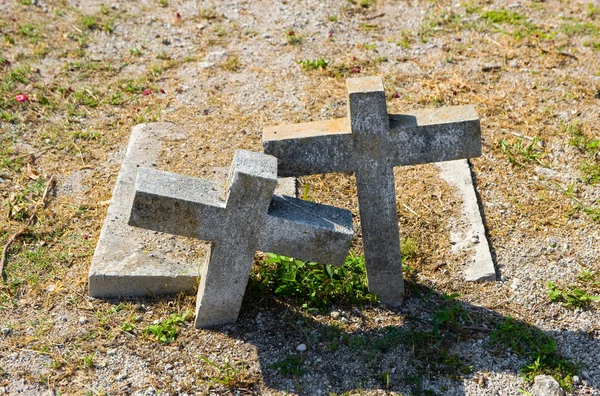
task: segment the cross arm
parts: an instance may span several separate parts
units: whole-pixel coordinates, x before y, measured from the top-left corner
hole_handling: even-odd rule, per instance
[[[323,264],[342,265],[347,255],[352,240],[353,232],[352,216],[350,211],[286,196],[274,195],[271,201],[265,224],[260,233],[259,244],[259,250],[269,252],[275,252],[282,255],[294,257],[301,260],[318,262]]]
[[[390,137],[395,153],[392,162],[393,166],[400,166],[447,161],[481,156],[481,136],[480,121],[476,111],[473,106],[455,106],[430,110],[420,110],[405,114],[396,115],[390,114],[390,122],[391,132]]]
[[[219,189],[215,183],[195,178],[182,176],[149,168],[139,168],[136,182],[134,198],[128,225],[209,241],[213,241],[217,238],[224,217],[225,207],[223,202],[219,200]]]
[[[278,158],[278,175],[284,177],[339,172],[352,172],[352,149],[353,143],[348,118],[289,125],[266,127],[263,132],[263,151]]]

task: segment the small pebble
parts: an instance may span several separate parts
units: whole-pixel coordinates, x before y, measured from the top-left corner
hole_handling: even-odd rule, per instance
[[[107,350],[106,354],[110,356],[115,355],[116,353],[116,349],[110,349],[108,350]]]
[[[303,352],[307,350],[307,348],[306,344],[299,344],[296,348],[297,351],[299,352]]]
[[[338,311],[332,311],[330,314],[330,316],[334,319],[335,319],[339,318],[340,314],[340,312]]]
[[[80,317],[79,319],[79,323],[82,325],[86,324],[87,322],[88,324],[88,321],[86,317]]]
[[[4,335],[8,335],[11,331],[10,328],[6,327],[1,329],[1,333]]]

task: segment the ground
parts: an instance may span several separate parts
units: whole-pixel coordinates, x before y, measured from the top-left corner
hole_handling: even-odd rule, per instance
[[[600,394],[600,318],[596,296],[600,293],[600,4],[596,1],[407,0],[303,1],[201,1],[165,0],[126,1],[7,0],[0,3],[0,195],[0,246],[7,246],[4,280],[0,287],[0,394],[202,394],[206,393],[307,394],[520,394],[530,391],[535,374],[550,373],[572,394]],[[435,165],[396,168],[399,225],[403,242],[408,295],[402,307],[385,307],[362,295],[360,231],[355,238],[349,274],[357,283],[331,304],[276,294],[278,263],[266,263],[259,253],[238,324],[210,330],[194,330],[191,320],[195,296],[154,297],[116,301],[87,298],[87,273],[130,131],[138,122],[172,122],[189,137],[166,144],[157,167],[193,176],[220,179],[237,148],[261,151],[261,130],[268,125],[320,120],[346,116],[345,78],[375,75],[383,77],[390,112],[463,104],[474,104],[481,118],[483,155],[470,161],[500,281],[478,284],[463,282],[461,272],[470,252],[453,252],[451,236],[461,200],[439,176]],[[327,175],[300,178],[301,197],[351,209],[360,230],[353,175]],[[198,262],[207,246],[189,241]],[[171,330],[161,341],[149,329]]]

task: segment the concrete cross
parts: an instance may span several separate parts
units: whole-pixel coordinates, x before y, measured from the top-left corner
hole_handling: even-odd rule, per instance
[[[402,303],[404,292],[393,167],[469,158],[481,155],[481,137],[479,117],[472,106],[463,106],[417,111],[405,114],[391,115],[387,113],[386,100],[382,80],[377,77],[347,79],[349,118],[283,126],[266,127],[263,133],[263,151],[278,158],[278,176],[296,176],[337,172],[355,172],[369,290],[380,297],[382,302],[392,305]]]
[[[300,259],[335,265],[343,264],[352,240],[352,217],[349,211],[285,196],[273,195],[277,180],[277,159],[268,155],[239,150],[235,154],[230,173],[226,198],[220,199],[220,188],[212,182],[141,167],[138,172],[135,195],[129,221],[130,225],[212,242],[207,264],[202,267],[196,307],[195,327],[200,328],[236,322],[256,250],[271,252]]]

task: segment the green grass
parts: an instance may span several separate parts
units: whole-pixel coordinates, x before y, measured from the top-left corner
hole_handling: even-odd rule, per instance
[[[286,40],[288,44],[294,46],[302,44],[304,42],[303,38],[294,31],[292,30],[291,30],[286,33]]]
[[[352,254],[348,256],[343,266],[337,267],[310,262],[305,262],[287,257],[269,253],[266,262],[259,267],[258,273],[252,273],[250,287],[253,293],[263,294],[270,293],[294,300],[305,309],[314,309],[325,312],[330,303],[365,304],[377,302],[377,297],[368,292],[364,257],[356,257]]]
[[[499,24],[506,23],[512,25],[523,25],[526,21],[526,17],[523,15],[513,11],[504,9],[499,10],[492,10],[484,12],[481,16],[484,19],[490,22]]]
[[[318,57],[320,58],[312,59],[302,59],[297,62],[301,65],[301,66],[303,70],[312,70],[325,69],[328,65],[329,62],[325,59],[322,57]]]
[[[95,16],[89,15],[85,15],[81,17],[81,23],[84,28],[88,30],[94,30],[98,28],[99,27],[97,18]]]
[[[542,146],[538,144],[540,141],[536,136],[530,143],[526,143],[521,137],[510,141],[503,139],[499,141],[499,146],[502,152],[507,155],[507,157],[510,163],[515,166],[522,167],[524,162],[535,162],[541,164],[540,157],[544,155],[544,150]]]
[[[247,381],[246,372],[247,367],[243,362],[235,365],[233,365],[228,362],[221,364],[219,364],[208,358],[201,355],[200,354],[199,359],[209,366],[216,374],[208,377],[209,382],[222,385],[229,388],[233,387],[246,388],[252,385],[252,383]]]
[[[501,346],[505,348],[509,348],[516,354],[525,358],[529,359],[530,362],[521,368],[522,377],[531,383],[537,375],[545,374],[553,376],[565,390],[571,391],[573,387],[573,382],[572,378],[580,372],[580,365],[571,362],[560,355],[556,349],[556,342],[554,338],[544,333],[538,329],[517,321],[510,317],[508,317],[491,333],[490,340],[493,345]]]
[[[176,314],[172,314],[168,319],[164,320],[152,325],[145,327],[143,331],[144,334],[150,334],[154,335],[157,340],[163,343],[169,343],[173,342],[176,338],[178,333],[178,328],[182,326],[189,314],[189,312],[186,312],[182,315]]]
[[[302,375],[306,371],[303,367],[303,361],[302,357],[297,354],[290,354],[285,357],[279,361],[271,365],[270,368],[279,370],[283,374],[287,376],[292,376],[297,377]]]
[[[549,281],[547,285],[547,292],[551,301],[556,302],[561,302],[563,306],[571,308],[584,308],[590,305],[591,303],[600,301],[600,296],[596,296],[592,295],[575,285],[569,285],[563,288],[557,287],[553,282]]]

